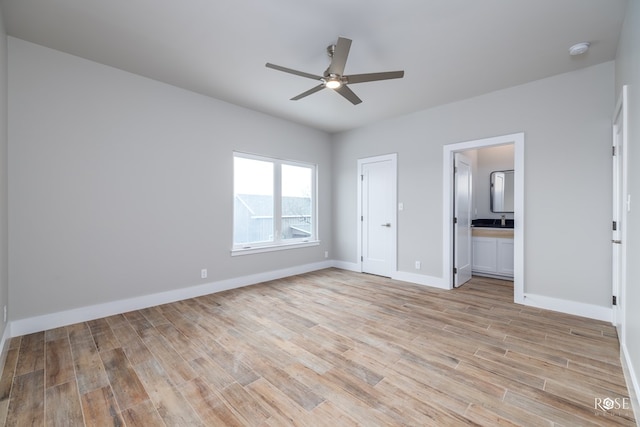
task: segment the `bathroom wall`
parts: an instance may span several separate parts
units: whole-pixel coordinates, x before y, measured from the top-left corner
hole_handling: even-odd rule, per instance
[[[499,146],[484,148],[477,150],[477,163],[476,168],[473,172],[473,185],[475,209],[474,218],[500,218],[504,214],[491,212],[490,207],[490,175],[492,171],[514,170],[514,148],[513,144]],[[505,217],[509,219],[513,219],[514,213],[505,213]]]

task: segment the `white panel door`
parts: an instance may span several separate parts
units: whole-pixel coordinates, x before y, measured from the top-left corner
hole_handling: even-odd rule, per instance
[[[455,181],[454,214],[455,218],[454,231],[454,266],[455,270],[454,281],[454,286],[458,287],[470,280],[472,276],[472,245],[471,224],[472,194],[472,171],[471,162],[469,158],[460,153],[455,153]]]
[[[367,163],[363,163],[361,167],[361,199],[362,213],[361,219],[362,229],[362,272],[388,277],[392,276],[392,261],[395,254],[392,249],[395,245],[393,243],[395,222],[394,217],[395,203],[393,186],[395,182],[393,175],[394,170],[391,160],[386,160]]]

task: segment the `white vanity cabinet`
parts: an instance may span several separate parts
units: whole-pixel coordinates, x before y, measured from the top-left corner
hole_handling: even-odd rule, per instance
[[[481,228],[473,228],[472,233],[473,257],[472,268],[472,272],[480,275],[484,275],[509,278],[513,278],[514,272],[514,256],[513,229]]]

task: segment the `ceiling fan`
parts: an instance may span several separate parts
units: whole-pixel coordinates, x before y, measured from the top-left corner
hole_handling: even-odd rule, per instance
[[[320,81],[320,84],[290,99],[293,100],[298,100],[326,88],[332,89],[341,95],[355,105],[363,101],[346,85],[351,84],[391,79],[402,78],[404,75],[404,71],[398,71],[371,73],[348,75],[343,75],[352,40],[340,36],[336,44],[328,46],[327,51],[331,58],[331,62],[329,66],[322,76],[299,71],[269,63],[266,63],[266,67],[296,75]]]

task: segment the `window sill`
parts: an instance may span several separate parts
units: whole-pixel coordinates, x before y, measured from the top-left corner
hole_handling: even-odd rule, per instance
[[[257,246],[246,248],[239,248],[231,250],[231,256],[239,256],[252,254],[285,250],[307,247],[317,246],[320,244],[320,240],[312,240],[314,241],[309,241],[288,243],[275,245]]]

